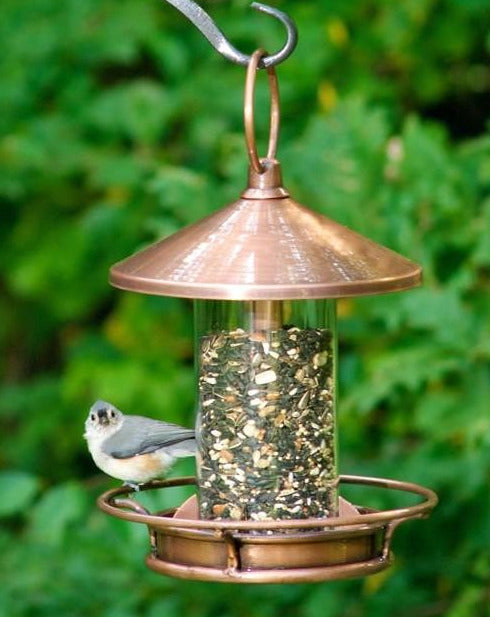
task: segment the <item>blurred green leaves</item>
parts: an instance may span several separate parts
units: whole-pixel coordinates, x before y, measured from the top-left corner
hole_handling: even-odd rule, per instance
[[[283,129],[279,152],[287,185],[298,200],[424,265],[425,287],[414,292],[340,302],[341,361],[340,416],[341,472],[392,476],[430,485],[440,493],[441,504],[429,520],[399,529],[395,544],[398,566],[376,579],[325,584],[240,589],[165,579],[148,572],[141,561],[148,547],[146,529],[106,517],[95,509],[95,496],[114,483],[96,472],[81,436],[87,408],[97,398],[106,398],[125,410],[190,425],[194,422],[192,304],[177,299],[145,297],[113,290],[106,281],[110,264],[204,216],[237,197],[245,183],[246,161],[242,123],[243,69],[224,62],[175,9],[154,0],[3,0],[0,24],[0,349],[0,438],[0,617],[153,617],[157,615],[213,617],[310,617],[322,611],[334,617],[488,617],[490,578],[490,419],[490,137],[488,133],[488,0],[281,1],[276,4],[297,19],[301,37],[297,52],[278,69],[283,105]],[[260,45],[273,51],[282,47],[283,28],[239,1],[202,3],[234,44],[248,53]],[[257,84],[257,133],[261,144],[267,132],[269,107],[265,78]],[[153,509],[174,506],[149,495],[148,506]]]
[[[89,129],[98,133],[99,138],[110,143],[114,139],[127,139],[139,144],[155,144],[163,137],[162,128],[169,124],[178,103],[162,86],[155,82],[148,80],[136,80],[127,85],[118,85],[96,98],[87,111],[87,122]]]
[[[71,526],[75,524],[81,524],[85,521],[88,507],[88,498],[87,493],[79,483],[72,482],[59,485],[44,494],[42,498],[31,511],[30,532],[34,541],[54,545],[61,545],[64,534],[69,532]]]
[[[0,472],[0,518],[18,513],[29,507],[39,489],[39,483],[37,479],[30,474],[18,471]]]

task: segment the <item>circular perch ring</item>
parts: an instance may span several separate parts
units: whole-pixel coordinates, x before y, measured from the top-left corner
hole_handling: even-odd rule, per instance
[[[384,570],[392,564],[391,542],[394,531],[402,522],[427,516],[439,501],[433,491],[415,484],[384,479],[349,476],[340,476],[341,484],[361,485],[410,493],[423,498],[421,502],[409,507],[380,511],[357,507],[359,514],[332,518],[267,521],[202,520],[182,517],[182,513],[174,509],[153,515],[133,499],[126,497],[132,490],[124,487],[105,492],[98,500],[98,505],[104,512],[121,519],[146,524],[150,532],[151,553],[146,559],[147,566],[158,573],[185,579],[238,583],[278,583],[311,582],[364,576]],[[141,490],[162,489],[195,484],[195,478],[189,477],[154,482],[143,486]]]

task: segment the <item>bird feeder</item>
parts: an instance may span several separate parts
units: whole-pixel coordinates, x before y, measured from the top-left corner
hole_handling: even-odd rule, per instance
[[[337,461],[337,348],[336,299],[406,290],[421,283],[420,266],[296,202],[283,185],[281,167],[276,158],[280,111],[276,73],[266,53],[260,49],[248,61],[245,95],[245,129],[250,167],[247,187],[236,202],[113,266],[109,278],[114,287],[138,293],[194,299],[198,403],[196,477],[154,482],[146,488],[165,490],[178,485],[196,485],[196,496],[181,506],[155,515],[144,510],[125,487],[109,491],[99,499],[100,508],[113,516],[148,525],[152,545],[147,565],[159,573],[190,579],[248,583],[307,582],[367,575],[388,567],[392,559],[390,544],[394,529],[403,521],[427,515],[437,502],[437,496],[426,487],[390,480],[339,475]],[[382,511],[349,503],[340,496],[346,483],[412,493],[419,498],[414,506]],[[266,66],[271,94],[271,128],[267,157],[258,157],[254,126],[254,86],[259,67]]]

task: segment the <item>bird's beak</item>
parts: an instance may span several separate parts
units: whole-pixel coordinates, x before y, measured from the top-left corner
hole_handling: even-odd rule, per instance
[[[106,411],[107,410],[99,410],[97,414],[98,416],[98,420],[99,424],[104,426],[109,424],[109,417]]]

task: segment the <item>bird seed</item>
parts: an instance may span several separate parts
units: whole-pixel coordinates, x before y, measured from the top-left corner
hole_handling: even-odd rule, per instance
[[[335,429],[332,332],[325,329],[304,329],[286,327],[278,330],[249,334],[240,329],[204,337],[200,341],[199,373],[200,423],[198,434],[199,459],[200,513],[203,519],[269,520],[329,517],[337,515],[337,484]]]

